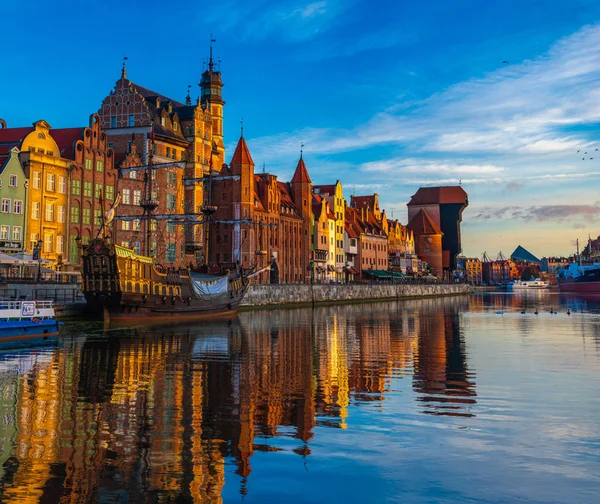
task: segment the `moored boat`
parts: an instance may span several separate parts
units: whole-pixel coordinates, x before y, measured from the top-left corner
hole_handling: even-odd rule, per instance
[[[25,301],[9,300],[0,300],[0,342],[20,340],[33,340],[57,335],[60,323],[56,320],[54,309],[51,301],[43,301],[29,300]]]
[[[533,279],[531,280],[516,280],[513,282],[507,284],[507,290],[530,290],[545,289],[549,287],[549,283],[538,279]]]
[[[566,268],[559,271],[557,275],[557,279],[560,291],[565,292],[592,294],[600,294],[600,265],[597,261],[590,264],[586,264],[573,262]]]
[[[82,253],[83,271],[83,292],[89,306],[105,319],[118,320],[138,320],[142,318],[156,318],[188,319],[208,315],[231,314],[237,309],[250,284],[251,273],[235,266],[230,269],[222,269],[217,273],[206,271],[195,271],[189,268],[183,269],[165,269],[156,263],[153,258],[136,254],[133,250],[109,243],[104,238],[96,238]]]

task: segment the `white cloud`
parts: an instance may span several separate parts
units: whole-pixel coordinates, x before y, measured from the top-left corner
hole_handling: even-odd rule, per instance
[[[247,41],[262,41],[269,38],[277,37],[287,43],[305,42],[314,38],[328,29],[340,14],[351,7],[354,2],[337,0],[325,0],[313,2],[308,2],[300,0],[279,0],[275,2],[268,0],[258,0],[251,2],[239,2],[235,0],[224,0],[201,12],[202,17],[210,24],[217,24],[223,32],[230,32]]]
[[[588,27],[555,44],[546,55],[534,60],[503,68],[486,76],[460,83],[423,101],[393,105],[373,116],[371,120],[352,129],[328,128],[299,130],[289,134],[262,138],[256,142],[259,149],[275,144],[279,155],[297,150],[298,139],[304,139],[308,149],[315,154],[330,154],[343,153],[390,144],[408,147],[407,151],[427,158],[432,152],[452,156],[475,156],[486,153],[492,156],[504,156],[503,165],[508,169],[512,163],[522,168],[521,156],[530,156],[531,165],[545,155],[565,155],[574,163],[576,150],[591,147],[590,141],[584,132],[565,134],[563,127],[585,125],[600,121],[600,91],[597,84],[600,79],[600,52],[596,49],[600,43],[600,26]],[[459,165],[450,157],[439,167]],[[546,170],[552,170],[552,160],[545,159]]]

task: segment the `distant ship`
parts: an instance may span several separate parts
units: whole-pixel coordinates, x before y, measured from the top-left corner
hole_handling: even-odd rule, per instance
[[[578,261],[570,263],[568,268],[562,268],[557,271],[557,279],[560,291],[585,294],[600,294],[600,264],[595,259],[591,258],[584,259],[579,252],[579,241],[577,241],[577,255]]]
[[[513,282],[507,284],[507,290],[530,290],[545,289],[549,287],[549,283],[538,279],[533,279],[531,280],[525,280],[519,281],[517,280]]]
[[[591,264],[582,264],[574,262],[567,268],[560,271],[557,275],[558,286],[561,292],[568,292],[592,294],[600,294],[600,265],[597,261]]]

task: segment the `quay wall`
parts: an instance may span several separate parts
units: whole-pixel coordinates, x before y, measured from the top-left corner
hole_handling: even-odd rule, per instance
[[[469,293],[472,287],[464,284],[417,284],[413,285],[397,284],[320,284],[316,285],[302,284],[281,284],[279,285],[252,285],[241,304],[241,309],[251,309],[257,307],[296,305],[306,305],[356,303],[365,301],[390,300],[458,295]],[[57,314],[72,315],[82,312],[85,307],[85,299],[78,284],[52,283],[13,283],[0,285],[0,298],[34,299],[54,301]]]
[[[396,300],[413,298],[434,297],[468,294],[472,288],[465,284],[421,284],[415,285],[393,284],[321,284],[317,285],[252,285],[240,306],[244,309],[249,309],[254,307],[292,305],[306,305],[336,303],[345,303],[380,300]]]

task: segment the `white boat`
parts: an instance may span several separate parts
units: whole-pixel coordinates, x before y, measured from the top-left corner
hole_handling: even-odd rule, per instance
[[[9,300],[0,300],[0,343],[15,341],[26,341],[35,344],[38,340],[42,341],[51,336],[57,336],[60,323],[57,322],[54,309],[51,301],[43,301],[29,300],[25,301]]]
[[[549,283],[538,279],[533,279],[531,280],[516,280],[512,282],[507,284],[507,290],[526,290],[545,289],[549,287]]]

